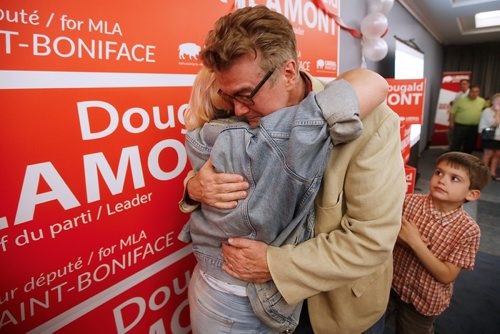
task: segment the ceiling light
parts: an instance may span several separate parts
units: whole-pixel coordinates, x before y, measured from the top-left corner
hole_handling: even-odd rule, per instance
[[[500,10],[495,10],[497,11],[482,12],[475,14],[475,24],[476,28],[482,28],[487,27],[496,26],[500,25]]]

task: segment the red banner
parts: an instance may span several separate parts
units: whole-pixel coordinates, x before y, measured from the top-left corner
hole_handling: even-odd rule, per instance
[[[415,168],[411,166],[405,165],[406,183],[406,194],[410,194],[414,192],[416,180],[416,168]]]
[[[34,329],[32,333],[51,333],[55,330],[59,333],[116,333],[120,334],[165,333],[174,333],[179,334],[190,333],[188,300],[186,295],[191,271],[186,270],[185,265],[194,266],[195,261],[194,257],[188,257],[189,261],[179,261],[184,254],[191,252],[188,245],[186,248],[169,257],[163,259],[89,299]],[[86,276],[82,277],[83,284],[91,284],[86,281],[101,273],[97,270],[90,277]]]
[[[2,215],[0,264],[1,268],[16,268],[2,271],[1,288],[7,298],[3,299],[0,330],[8,332],[24,332],[91,298],[109,287],[125,280],[134,273],[176,253],[187,246],[176,238],[187,217],[179,212],[177,205],[183,178],[188,167],[183,141],[183,126],[182,111],[185,107],[189,92],[188,88],[136,88],[130,89],[0,90],[0,97],[4,102],[0,120],[4,144],[1,149],[2,161],[0,186],[1,190],[0,211]],[[172,274],[165,270],[161,276],[167,280]]]
[[[401,150],[403,160],[406,164],[409,161],[411,148],[410,137],[411,129],[410,125],[406,124],[401,124],[400,127]]]
[[[76,2],[36,1],[12,1],[4,7],[5,19],[1,21],[3,40],[1,69],[33,70],[119,72],[154,73],[198,73],[200,62],[197,57],[207,31],[218,17],[228,12],[228,5],[217,1],[191,1],[189,6],[180,2],[174,6],[167,1],[155,1],[144,4],[130,1],[120,2],[119,6],[114,2],[90,0],[83,3]],[[197,24],[186,24],[187,20]],[[7,20],[6,16],[14,18]]]
[[[230,12],[232,0],[199,0],[175,3],[157,0],[144,3],[126,1],[118,3],[92,0],[84,2],[6,0],[0,10],[0,98],[3,106],[0,115],[1,164],[0,169],[0,265],[3,269],[0,284],[0,333],[69,333],[84,332],[107,333],[186,333],[190,331],[187,302],[187,283],[194,264],[190,246],[177,240],[177,235],[189,216],[179,212],[177,204],[183,188],[182,181],[189,167],[183,143],[185,133],[183,116],[189,97],[192,82],[201,65],[199,54],[206,34],[217,18]],[[336,77],[338,68],[338,26],[310,1],[268,1],[270,7],[289,18],[297,35],[300,67],[319,77]],[[236,8],[263,3],[265,1],[236,1]],[[334,0],[326,4],[331,11],[338,13],[338,2]]]
[[[33,1],[6,1],[2,9],[3,17],[1,21],[0,41],[1,69],[56,71],[130,72],[141,73],[197,73],[201,65],[198,55],[204,43],[205,36],[217,18],[230,12],[234,2],[230,0],[199,0],[184,2],[155,1],[140,5],[136,2],[122,2],[117,7],[116,3],[91,0],[84,3],[68,3]],[[314,75],[336,77],[338,72],[338,27],[333,20],[320,10],[310,1],[241,1],[235,1],[235,9],[251,5],[266,4],[272,9],[285,15],[293,25],[297,37],[300,66]],[[338,15],[338,1],[329,1],[327,8]]]
[[[409,124],[422,124],[425,93],[425,79],[387,79],[389,86],[389,92],[386,101],[387,105],[393,109],[400,117],[402,123]]]
[[[389,86],[389,91],[386,102],[400,117],[400,127],[401,153],[405,163],[409,162],[412,143],[411,132],[411,128],[412,124],[422,124],[423,118],[424,103],[425,97],[425,79],[387,79]],[[407,193],[411,193],[414,191],[416,174],[416,168],[406,165],[405,167],[407,187]]]

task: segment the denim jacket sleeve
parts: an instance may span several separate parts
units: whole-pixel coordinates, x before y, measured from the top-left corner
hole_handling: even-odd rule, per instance
[[[195,176],[197,172],[209,158],[212,147],[219,133],[231,124],[236,122],[236,118],[229,118],[225,119],[214,120],[209,123],[207,123],[202,127],[187,132],[185,146],[193,170],[189,171],[183,182],[184,184],[183,196],[179,202],[179,210],[184,213],[189,213],[195,210],[199,207],[199,203],[195,202],[193,203],[189,201],[189,197],[187,193],[187,183],[191,178]]]
[[[205,124],[200,128],[189,131],[186,135],[186,149],[189,160],[194,170],[198,171],[209,158],[214,144],[219,134],[230,125],[235,123],[235,119],[229,118],[231,119],[218,119]]]
[[[317,103],[323,113],[323,115],[328,124],[332,141],[335,145],[352,141],[360,136],[363,128],[363,125],[359,117],[359,102],[355,92],[349,83],[346,80],[341,79],[330,82],[326,85],[323,91],[317,93],[316,98]]]

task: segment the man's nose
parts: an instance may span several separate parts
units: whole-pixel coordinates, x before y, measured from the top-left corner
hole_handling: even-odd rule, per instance
[[[236,100],[234,100],[234,110],[235,114],[237,117],[241,117],[248,113],[250,109],[249,108],[248,106]]]

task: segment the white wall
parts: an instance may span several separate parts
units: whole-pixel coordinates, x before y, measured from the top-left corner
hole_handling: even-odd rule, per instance
[[[423,123],[420,144],[417,152],[422,152],[431,138],[438,96],[440,90],[443,58],[443,46],[403,7],[396,0],[392,9],[388,14],[389,30],[385,38],[389,48],[388,54],[381,62],[368,62],[368,68],[376,71],[386,78],[394,78],[394,62],[395,42],[394,35],[406,40],[413,39],[425,55],[425,63],[424,76],[427,80]],[[361,66],[361,47],[360,40],[353,37],[346,31],[341,31],[340,40],[339,68],[341,72]],[[367,14],[367,0],[340,0],[341,16],[347,26],[359,29],[361,21]]]

